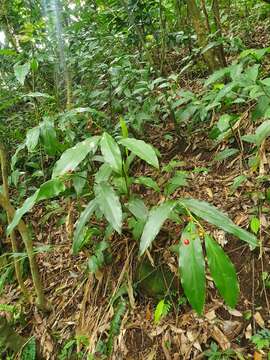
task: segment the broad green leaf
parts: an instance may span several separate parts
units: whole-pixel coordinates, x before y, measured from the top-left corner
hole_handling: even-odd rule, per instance
[[[228,114],[223,114],[219,119],[217,125],[218,129],[222,132],[223,132],[229,129],[230,127],[230,121],[232,120],[232,116]]]
[[[254,122],[266,116],[265,115],[265,114],[269,107],[270,101],[269,97],[265,95],[262,96],[257,99],[257,104],[255,108],[252,112],[252,119]]]
[[[253,217],[250,222],[250,228],[254,234],[257,234],[260,228],[260,221],[257,217]]]
[[[15,211],[14,217],[7,229],[7,234],[9,235],[14,229],[18,224],[23,216],[25,214],[31,210],[36,203],[42,200],[51,198],[58,195],[65,190],[65,186],[63,182],[58,179],[54,179],[48,181],[41,185],[41,186],[31,197],[27,198],[23,204],[20,208]]]
[[[111,167],[108,163],[103,163],[105,164],[102,164],[97,172],[96,171],[95,178],[95,182],[97,183],[104,182],[108,181],[110,177],[112,172],[112,168]]]
[[[97,202],[97,204],[107,220],[112,226],[119,234],[121,233],[122,223],[122,210],[119,198],[116,194],[112,187],[108,183],[102,182],[95,185],[94,189]]]
[[[208,263],[212,278],[222,297],[225,301],[227,305],[233,308],[235,307],[239,296],[239,288],[236,271],[234,266],[229,258],[217,242],[209,235],[205,235],[205,243]]]
[[[29,130],[26,135],[26,141],[25,143],[29,152],[32,152],[36,147],[38,143],[40,134],[40,130],[39,126],[37,127],[35,127]]]
[[[152,166],[156,168],[159,168],[159,164],[157,156],[152,146],[148,144],[147,145],[144,141],[130,138],[120,139],[119,143],[124,146],[129,150]]]
[[[160,300],[156,307],[154,314],[154,321],[156,324],[159,323],[164,313],[165,307],[165,302],[163,298],[162,300]]]
[[[52,178],[54,178],[65,174],[69,172],[73,172],[77,166],[81,163],[90,152],[93,154],[96,152],[98,144],[100,137],[98,136],[94,136],[76,144],[75,146],[67,150],[62,154],[60,158],[56,163],[53,170]]]
[[[127,205],[126,205],[130,212],[138,219],[144,221],[147,219],[148,214],[148,210],[143,201],[144,200],[142,200],[138,198],[134,198],[129,201]]]
[[[27,63],[20,65],[22,64],[15,64],[14,68],[14,72],[17,79],[20,83],[22,85],[24,85],[25,79],[28,74],[30,70],[30,63],[27,62]]]
[[[151,188],[158,192],[160,192],[160,189],[157,183],[150,177],[141,176],[137,178],[136,178],[134,182],[134,183],[143,185],[147,187]]]
[[[229,73],[230,69],[228,68],[224,68],[216,71],[211,75],[209,77],[206,81],[204,85],[206,87],[218,81],[223,78],[223,77]]]
[[[53,156],[58,152],[60,145],[57,139],[56,131],[55,130],[52,123],[48,120],[44,120],[40,126],[40,133],[43,145],[44,145],[45,150],[48,155]]]
[[[164,223],[169,217],[176,204],[174,201],[167,201],[156,207],[152,209],[149,213],[149,215],[146,223],[144,229],[140,242],[140,246],[139,253],[142,256],[149,247],[159,232],[161,228]]]
[[[227,215],[208,203],[207,202],[194,199],[181,199],[179,202],[193,213],[197,216],[229,233],[230,233],[251,245],[252,249],[259,245],[256,236],[241,228],[235,224],[233,222]]]
[[[270,136],[270,120],[266,120],[256,129],[255,134],[250,134],[242,136],[242,139],[247,142],[256,144],[259,147],[265,139],[269,136]]]
[[[188,184],[187,179],[187,174],[183,172],[184,173],[179,173],[177,174],[167,182],[167,183],[164,190],[165,191],[165,195],[168,196],[172,194],[176,190],[180,187],[189,185]]]
[[[270,136],[270,120],[266,120],[257,128],[255,134],[256,138],[256,142],[257,146],[260,146],[265,139],[269,136]]]
[[[220,161],[222,161],[238,153],[239,151],[238,149],[232,148],[227,148],[220,152],[215,156],[213,160],[217,162]]]
[[[78,173],[77,173],[72,177],[73,185],[75,189],[77,196],[79,196],[82,192],[85,185],[87,181],[87,171],[83,171]]]
[[[104,133],[101,139],[100,144],[101,152],[104,158],[105,162],[109,164],[113,170],[120,174],[122,173],[122,159],[120,150],[118,145],[112,137],[112,136],[105,132]]]
[[[189,223],[184,229],[180,239],[179,252],[179,264],[181,280],[182,285],[186,296],[191,306],[195,309],[198,314],[202,314],[204,308],[206,287],[205,284],[205,265],[201,242],[195,226],[193,223]]]
[[[87,206],[81,214],[79,218],[76,223],[75,228],[73,242],[72,248],[73,254],[77,254],[81,248],[82,243],[84,240],[84,232],[85,226],[94,212],[96,208],[96,202],[95,200],[91,200],[88,204]]]

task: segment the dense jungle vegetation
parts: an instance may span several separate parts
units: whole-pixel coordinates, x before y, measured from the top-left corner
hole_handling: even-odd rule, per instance
[[[0,358],[12,360],[57,359],[114,360],[240,359],[270,359],[270,44],[270,0],[0,0],[0,324]]]

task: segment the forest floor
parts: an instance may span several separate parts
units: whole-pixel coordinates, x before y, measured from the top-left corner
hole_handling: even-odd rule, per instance
[[[21,309],[25,315],[26,321],[22,328],[22,333],[35,336],[46,359],[60,359],[61,348],[75,335],[87,336],[89,340],[88,349],[95,350],[98,341],[107,337],[112,317],[112,308],[109,300],[117,294],[123,283],[127,283],[128,305],[122,321],[119,335],[115,337],[112,359],[125,360],[139,359],[150,360],[200,359],[207,358],[202,354],[212,341],[216,342],[221,350],[232,349],[239,353],[234,357],[241,359],[241,354],[250,358],[263,359],[263,354],[255,354],[250,342],[250,338],[254,330],[270,326],[269,307],[269,289],[264,288],[262,280],[262,272],[270,272],[270,248],[269,217],[261,214],[262,229],[259,235],[263,244],[263,250],[250,251],[249,247],[233,237],[213,228],[209,224],[205,224],[206,229],[211,230],[217,240],[225,249],[236,267],[240,285],[240,297],[236,310],[231,310],[225,306],[214,287],[211,277],[207,274],[207,300],[204,315],[200,317],[184,302],[180,304],[174,303],[170,313],[156,325],[153,318],[156,301],[136,292],[132,285],[136,266],[138,246],[126,229],[121,236],[115,234],[111,239],[113,259],[113,265],[107,265],[97,276],[85,274],[85,265],[89,254],[81,252],[78,256],[71,255],[71,242],[67,238],[64,224],[59,221],[66,210],[64,202],[56,212],[48,212],[49,204],[38,207],[30,216],[33,229],[37,233],[36,246],[50,245],[50,251],[38,254],[38,260],[47,298],[52,305],[52,312],[43,315],[34,305]],[[217,149],[213,150],[210,143],[200,131],[187,144],[179,140],[164,140],[164,134],[172,131],[172,125],[168,124],[163,127],[148,126],[148,141],[158,148],[161,154],[161,166],[167,165],[172,159],[179,161],[179,170],[186,170],[189,175],[188,186],[179,188],[173,195],[174,198],[183,197],[191,197],[208,201],[227,213],[234,222],[244,228],[248,227],[251,214],[258,205],[257,192],[263,190],[264,184],[259,185],[245,167],[245,160],[240,155],[227,164],[212,162]],[[178,266],[176,257],[167,249],[179,239],[183,226],[177,226],[167,222],[165,228],[160,233],[151,252],[153,258],[169,267],[177,275]],[[138,161],[133,168],[135,175],[151,175],[160,184],[167,182],[168,173],[159,173]],[[162,195],[138,185],[134,185],[134,191],[144,195],[145,202],[149,205],[155,204],[162,200]],[[19,289],[11,284],[1,299],[1,303],[18,305]],[[235,191],[231,191],[231,186],[235,177],[245,173],[249,179]],[[270,163],[264,165],[269,169]]]

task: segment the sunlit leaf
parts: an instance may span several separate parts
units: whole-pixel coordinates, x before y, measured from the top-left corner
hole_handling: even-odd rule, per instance
[[[16,210],[14,217],[7,229],[7,234],[9,235],[12,231],[17,226],[24,214],[25,214],[31,210],[36,203],[42,200],[47,199],[54,197],[58,195],[65,190],[65,186],[63,182],[58,179],[54,179],[48,181],[41,185],[41,187],[30,197],[25,200],[24,204],[20,208]]]
[[[73,254],[77,254],[81,247],[84,240],[84,230],[87,223],[94,212],[96,208],[97,205],[95,200],[91,200],[88,204],[87,206],[81,214],[75,226],[74,236],[72,248]]]
[[[194,214],[199,217],[218,227],[227,232],[232,234],[237,237],[246,242],[254,249],[258,244],[257,238],[252,234],[236,225],[227,215],[208,203],[207,202],[194,199],[181,199],[179,204],[181,204]]]
[[[186,296],[189,302],[198,314],[202,314],[204,306],[205,300],[206,285],[205,278],[205,265],[201,242],[195,226],[193,223],[189,223],[185,228],[182,233],[180,241],[179,250],[179,264],[181,280],[182,285]]]
[[[124,146],[129,150],[152,166],[156,168],[159,168],[159,164],[157,156],[152,146],[148,144],[147,145],[144,141],[130,138],[120,139],[119,143]]]
[[[213,280],[226,304],[233,308],[235,307],[239,296],[239,287],[237,279],[236,271],[234,266],[229,258],[217,242],[209,235],[205,235],[205,241],[208,263]]]
[[[60,158],[56,163],[54,167],[52,177],[54,178],[65,174],[69,172],[73,172],[76,168],[85,158],[90,152],[93,154],[96,152],[98,144],[100,137],[98,136],[94,136],[76,144],[75,146],[67,150],[62,154]]]
[[[122,173],[122,159],[120,150],[118,145],[112,137],[112,136],[105,132],[102,137],[100,143],[100,145],[101,151],[105,161],[106,162],[110,165],[113,170],[120,174]]]
[[[149,247],[159,232],[161,228],[165,221],[169,218],[170,214],[174,208],[176,203],[173,201],[168,201],[152,209],[149,213],[149,215],[146,223],[144,229],[140,242],[140,246],[139,253],[141,255],[145,254],[144,253]]]
[[[96,184],[94,189],[97,203],[101,211],[104,215],[107,220],[118,233],[121,233],[122,223],[122,210],[119,198],[111,186],[108,183],[103,182]]]

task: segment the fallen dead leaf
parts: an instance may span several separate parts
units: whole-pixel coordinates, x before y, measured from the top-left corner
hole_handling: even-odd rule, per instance
[[[245,332],[245,338],[247,339],[251,339],[252,335],[252,328],[251,324],[249,324],[246,329]]]
[[[258,312],[257,311],[254,315],[254,318],[257,324],[262,328],[264,328],[265,324],[265,323],[260,313]]]
[[[226,350],[230,348],[230,343],[228,339],[223,333],[217,326],[214,326],[212,329],[211,334],[212,338],[217,342],[222,350]]]
[[[254,360],[262,360],[263,359],[262,354],[258,353],[260,352],[255,352],[254,355]]]

